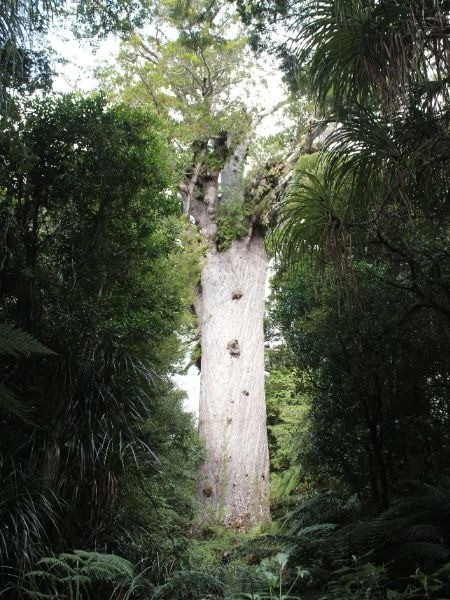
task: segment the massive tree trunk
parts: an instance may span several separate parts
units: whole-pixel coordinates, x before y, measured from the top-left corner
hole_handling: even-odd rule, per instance
[[[268,496],[268,452],[264,382],[264,341],[263,326],[267,259],[261,235],[255,231],[246,239],[233,241],[230,248],[221,253],[213,248],[209,251],[202,274],[198,313],[202,348],[199,423],[200,436],[206,441],[207,455],[202,468],[202,479],[199,491],[200,501],[226,525],[236,529],[245,528],[270,519]]]
[[[208,247],[195,304],[199,327],[201,354],[199,433],[205,444],[207,454],[203,466],[198,496],[204,511],[200,522],[212,519],[235,529],[245,529],[270,519],[268,489],[269,466],[264,383],[264,336],[263,332],[266,272],[268,262],[258,221],[262,210],[288,183],[299,154],[311,152],[320,128],[311,119],[303,145],[294,143],[292,150],[283,161],[267,163],[244,191],[244,163],[254,127],[276,108],[256,118],[250,131],[230,151],[230,137],[225,131],[210,139],[196,143],[192,168],[180,188],[185,212],[194,220]],[[217,214],[220,206],[239,201],[253,208],[247,223],[246,236],[233,240],[226,250],[219,251],[217,247]]]
[[[229,200],[244,202],[243,170],[250,134],[230,151],[228,135],[222,134],[212,140],[199,144],[193,167],[181,189],[185,211],[194,219],[208,247],[195,304],[199,327],[201,350],[201,364],[199,432],[205,443],[206,453],[199,490],[199,500],[204,509],[200,521],[211,519],[232,528],[243,529],[270,519],[268,492],[268,450],[264,385],[264,342],[263,327],[267,262],[262,235],[254,225],[254,219],[248,219],[246,236],[232,241],[230,247],[220,252],[217,248],[217,214],[220,203],[225,205]],[[217,156],[222,157],[220,171],[212,171],[208,164],[217,164]],[[216,159],[211,161],[211,151]]]

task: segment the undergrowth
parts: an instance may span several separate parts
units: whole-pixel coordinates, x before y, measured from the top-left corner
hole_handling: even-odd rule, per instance
[[[445,483],[438,487],[411,481],[410,496],[395,500],[389,509],[375,515],[355,496],[349,497],[334,491],[318,492],[292,499],[294,506],[282,524],[277,523],[247,532],[234,532],[219,526],[207,526],[182,549],[175,565],[164,565],[166,576],[164,581],[155,585],[152,574],[156,566],[143,562],[137,565],[115,555],[81,551],[43,558],[15,584],[18,597],[35,599],[100,600],[126,600],[134,598],[146,600],[391,600],[426,599],[445,600],[450,598],[450,489]]]
[[[409,495],[393,501],[390,508],[378,514],[355,496],[347,496],[340,491],[313,492],[291,500],[292,506],[282,524],[275,524],[267,530],[237,534],[218,527],[209,529],[202,539],[192,540],[184,570],[177,572],[161,591],[164,598],[193,599],[222,598],[228,600],[248,599],[253,600],[403,600],[417,598],[448,600],[450,596],[450,490],[447,484],[433,486],[419,482],[409,482]]]

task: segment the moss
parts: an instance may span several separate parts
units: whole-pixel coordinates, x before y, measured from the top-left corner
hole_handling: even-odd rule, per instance
[[[252,207],[250,204],[236,200],[230,199],[226,203],[218,205],[217,220],[217,230],[216,243],[219,251],[223,251],[229,248],[233,240],[241,238],[247,235],[249,226],[249,219],[252,213]]]
[[[237,532],[229,529],[219,524],[210,524],[202,529],[202,539],[193,539],[190,548],[190,563],[197,568],[204,568],[209,569],[234,561],[243,564],[248,564],[252,562],[253,554],[253,542],[257,539],[266,535],[273,535],[279,532],[276,525],[272,523],[258,526],[246,532]]]

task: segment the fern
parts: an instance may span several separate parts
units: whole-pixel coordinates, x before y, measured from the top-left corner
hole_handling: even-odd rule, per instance
[[[342,498],[336,494],[329,492],[313,495],[300,501],[298,505],[286,515],[284,523],[290,533],[293,534],[307,526],[325,522],[338,523],[351,519],[357,514],[361,507],[359,502],[355,496],[348,498]]]
[[[309,571],[314,583],[314,589],[323,589],[322,598],[337,599],[355,599],[414,598],[424,597],[422,588],[411,587],[410,581],[413,573],[420,572],[422,579],[431,577],[438,581],[439,577],[425,575],[439,568],[450,559],[450,486],[444,482],[439,487],[419,482],[409,482],[410,496],[398,499],[389,509],[371,518],[356,497],[344,498],[332,492],[316,494],[300,502],[298,506],[290,512],[285,524],[286,535],[268,536],[256,539],[240,548],[235,554],[244,555],[251,552],[260,558],[272,556],[281,551],[288,553],[290,573],[299,566]],[[447,592],[447,573],[444,569],[439,590]],[[294,591],[304,593],[305,582],[299,581]]]
[[[40,355],[55,355],[55,352],[46,347],[25,331],[8,324],[0,324],[0,355],[9,356],[17,358],[21,355],[39,354]],[[32,423],[29,417],[31,412],[24,402],[18,398],[12,390],[0,382],[0,408],[14,415],[26,423]]]
[[[56,353],[42,344],[30,334],[10,324],[0,324],[0,355],[7,355],[15,357],[22,355],[38,354],[43,355],[55,355]]]
[[[117,555],[80,550],[76,550],[72,553],[62,553],[56,556],[43,557],[37,563],[38,569],[27,572],[24,577],[24,582],[28,582],[28,585],[22,584],[21,591],[31,598],[67,598],[78,600],[85,598],[96,598],[95,587],[96,582],[114,584],[109,597],[112,599],[119,596],[125,598],[129,598],[132,591],[136,589],[140,583],[139,578],[135,576],[135,569],[129,561]],[[41,590],[41,586],[45,589],[45,593]]]
[[[23,402],[17,398],[14,392],[1,383],[0,384],[0,410],[5,410],[14,415],[20,419],[24,422],[28,423],[32,423],[29,417],[31,411],[29,407]]]
[[[151,600],[163,599],[178,600],[194,598],[220,598],[224,596],[225,590],[224,583],[218,578],[211,574],[201,571],[176,571],[167,582],[156,589]],[[192,594],[197,593],[197,595]]]

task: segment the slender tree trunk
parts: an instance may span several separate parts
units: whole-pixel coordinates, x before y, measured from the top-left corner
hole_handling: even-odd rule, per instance
[[[201,290],[198,306],[202,353],[199,426],[200,435],[206,442],[207,456],[202,468],[203,477],[199,491],[199,498],[202,504],[213,512],[225,525],[237,529],[244,529],[270,519],[268,496],[268,450],[264,385],[264,341],[263,326],[267,259],[261,235],[255,232],[244,240],[234,240],[230,248],[223,252],[211,249],[202,273]]]

